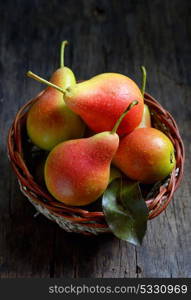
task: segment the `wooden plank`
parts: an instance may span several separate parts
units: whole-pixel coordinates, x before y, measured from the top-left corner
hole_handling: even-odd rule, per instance
[[[84,278],[88,277],[95,278],[111,278],[136,277],[136,271],[135,262],[136,260],[134,247],[129,246],[127,243],[120,241],[111,235],[104,235],[96,237],[86,237],[76,234],[70,234],[64,235],[62,231],[57,234],[55,257],[55,277]]]
[[[32,277],[37,278],[50,277],[52,273],[53,267],[52,261],[53,255],[53,248],[54,240],[53,235],[55,227],[42,217],[38,217],[37,219],[32,218],[32,216],[22,215],[21,214],[17,216],[15,215],[11,218],[0,218],[1,225],[0,230],[0,241],[1,245],[0,250],[0,278],[25,278]]]
[[[186,12],[184,6],[178,6],[178,2],[174,1],[166,1],[164,6],[160,1],[153,1],[149,6],[147,24],[151,23],[152,27],[150,33],[153,37],[150,47],[150,52],[154,67],[149,73],[149,92],[155,96],[173,115],[177,121],[186,146],[186,153],[190,152],[189,142],[191,137],[189,129],[190,121],[190,109],[187,104],[190,98],[191,89],[187,85],[187,67],[188,59],[186,52],[190,46],[188,44],[189,36],[186,30],[186,22],[188,15],[188,11]],[[185,169],[185,178],[180,188],[176,193],[172,202],[164,213],[154,220],[150,222],[148,232],[143,247],[137,250],[138,264],[142,271],[139,275],[141,277],[191,277],[190,248],[191,235],[189,230],[191,221],[189,216],[191,211],[189,181],[187,177],[190,172],[190,163],[186,160]],[[151,14],[155,11],[163,11],[163,14]],[[158,25],[160,21],[160,32]]]

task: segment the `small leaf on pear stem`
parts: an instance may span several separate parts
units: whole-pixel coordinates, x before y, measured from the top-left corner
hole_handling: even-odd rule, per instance
[[[120,239],[127,241],[134,245],[141,245],[144,236],[146,231],[147,226],[148,214],[148,209],[144,200],[142,196],[140,188],[138,182],[131,181],[124,178],[117,178],[110,184],[104,193],[102,199],[102,205],[106,220],[107,223],[114,235]]]

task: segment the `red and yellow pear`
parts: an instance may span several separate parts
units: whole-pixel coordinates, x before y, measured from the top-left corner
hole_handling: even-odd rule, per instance
[[[141,183],[150,184],[163,179],[169,175],[175,167],[176,163],[174,147],[171,141],[164,133],[157,129],[153,128],[136,128],[133,132],[121,139],[118,149],[114,157],[113,162],[120,170],[130,178],[134,180],[140,181]]]
[[[97,200],[107,187],[110,179],[110,165],[119,145],[119,137],[116,132],[121,121],[134,106],[138,104],[138,101],[133,101],[126,110],[120,117],[112,130],[96,134],[90,137],[63,142],[56,146],[49,154],[45,164],[45,181],[48,191],[58,200],[68,205],[77,206],[82,206],[87,205]]]
[[[86,124],[95,132],[111,131],[115,123],[127,106],[135,99],[139,100],[139,104],[131,110],[121,123],[118,129],[117,133],[121,136],[129,133],[135,129],[141,121],[143,112],[143,98],[140,90],[133,80],[121,74],[113,73],[105,73],[93,77],[89,80],[79,83],[75,87],[65,98],[66,103],[75,113],[79,114]]]
[[[150,113],[145,106],[145,109],[142,121],[138,128],[137,128],[132,132],[128,135],[121,139],[118,149],[113,159],[113,163],[125,174],[131,179],[147,184],[151,184],[155,182],[163,179],[169,175],[174,168],[176,163],[174,146],[169,138],[162,132],[157,129],[150,127]],[[143,74],[142,89],[142,95],[144,95],[146,83],[146,69],[142,65],[141,69]]]
[[[62,94],[58,91],[52,87],[48,87],[43,93],[38,96],[36,101],[31,108],[28,113],[27,120],[27,129],[28,135],[34,144],[40,148],[46,150],[50,150],[59,143],[66,140],[74,138],[79,138],[83,135],[85,126],[81,118],[69,109],[64,102]],[[63,41],[61,45],[61,55],[60,68],[55,71],[52,75],[50,81],[60,87],[65,89],[72,88],[76,83],[75,77],[72,71],[64,65],[64,48],[68,41]]]

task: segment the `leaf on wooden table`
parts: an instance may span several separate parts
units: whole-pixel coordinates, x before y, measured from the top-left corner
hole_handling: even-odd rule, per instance
[[[114,235],[120,239],[127,241],[135,245],[141,245],[144,236],[146,231],[147,226],[148,214],[148,209],[144,200],[142,196],[140,188],[139,183],[134,181],[130,181],[125,178],[120,177],[114,180],[108,187],[105,191],[102,198],[102,205],[106,220],[107,223]]]

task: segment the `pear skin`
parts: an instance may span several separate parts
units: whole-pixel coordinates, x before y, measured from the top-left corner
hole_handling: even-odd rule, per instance
[[[162,132],[157,129],[153,128],[136,128],[133,132],[121,139],[118,149],[113,160],[114,165],[115,165],[125,174],[130,178],[141,182],[147,184],[151,184],[155,182],[163,179],[169,175],[175,167],[176,163],[174,147],[170,139]]]

